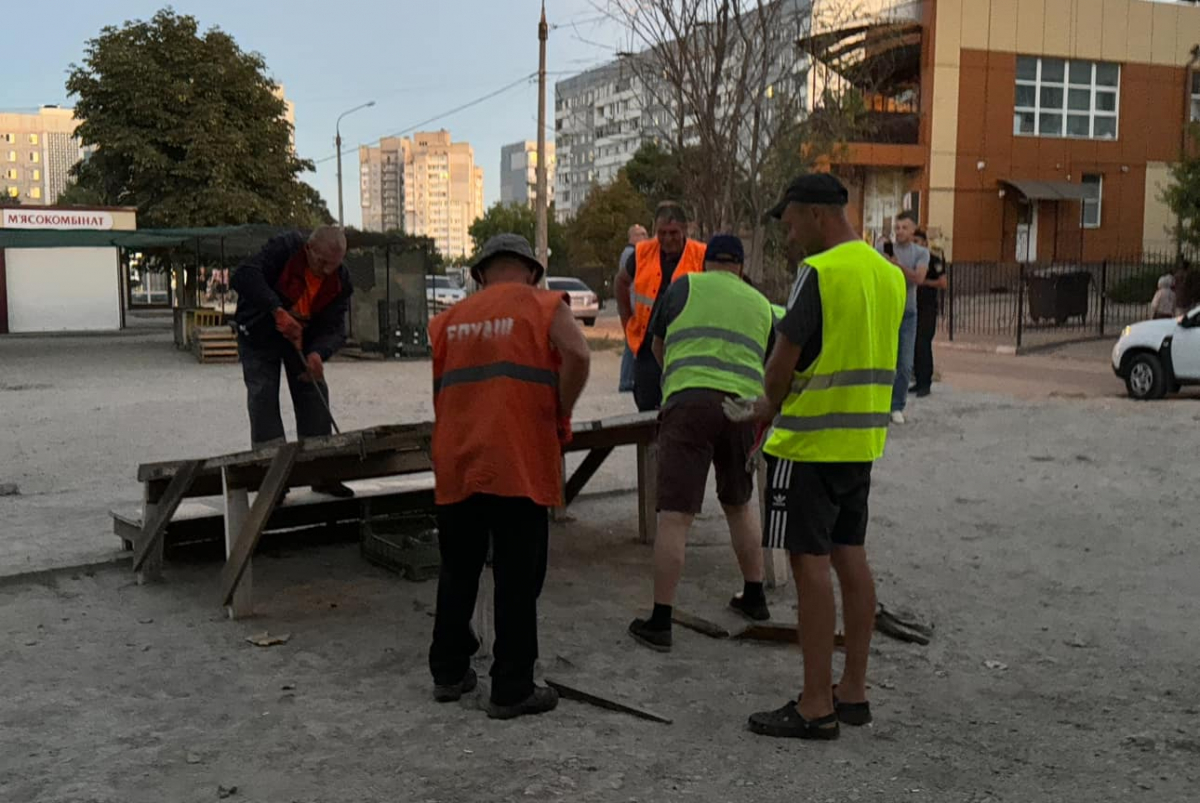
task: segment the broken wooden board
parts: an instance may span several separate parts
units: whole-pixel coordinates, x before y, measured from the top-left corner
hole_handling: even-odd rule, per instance
[[[713,638],[722,639],[730,638],[733,634],[729,629],[715,622],[688,613],[676,607],[671,614],[673,623]]]
[[[779,643],[798,644],[797,625],[769,622],[752,623],[730,637],[734,640],[747,640]],[[844,633],[834,633],[834,647],[845,647],[845,640]]]
[[[673,724],[673,720],[649,710],[613,699],[608,698],[550,678],[545,678],[546,685],[556,690],[561,698],[582,702],[607,710],[628,714],[646,720],[664,724]]]
[[[163,496],[158,502],[152,516],[147,517],[136,543],[133,567],[134,571],[140,571],[149,556],[154,552],[161,554],[164,535],[168,525],[194,480],[202,461],[191,460],[184,463],[171,479]]]

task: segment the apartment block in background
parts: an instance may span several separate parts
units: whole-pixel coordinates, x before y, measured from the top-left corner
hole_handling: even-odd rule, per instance
[[[501,175],[500,202],[504,204],[517,204],[533,207],[537,194],[537,144],[533,141],[523,141],[504,146],[501,152]],[[555,143],[547,141],[547,194],[550,204],[555,203],[556,157]]]
[[[286,97],[285,92],[285,88],[283,84],[277,84],[273,90],[273,94],[284,103],[284,109],[283,118],[291,127],[291,133],[290,142],[293,153],[295,152],[295,127],[296,123],[295,110],[295,104]]]
[[[887,233],[896,212],[911,207],[956,261],[1093,261],[1173,248],[1171,214],[1161,199],[1171,164],[1183,150],[1186,119],[1200,117],[1200,82],[1190,63],[1190,49],[1200,41],[1200,7],[1156,0],[925,0],[875,1],[868,18],[839,21],[814,15],[813,34],[800,44],[812,54],[816,76],[834,89],[851,87],[864,96],[871,125],[831,161],[851,186],[853,215],[868,238]],[[837,6],[839,0],[816,0],[814,8]]]
[[[468,256],[473,249],[468,229],[483,213],[483,169],[475,165],[473,150],[467,142],[452,143],[450,132],[444,130],[436,132],[418,132],[411,138],[383,138],[377,147],[360,147],[360,186],[363,227],[370,231],[401,230],[409,234],[431,238],[442,255],[451,258]]]
[[[49,205],[55,203],[70,181],[70,169],[85,157],[85,150],[75,135],[77,124],[72,110],[46,105],[34,113],[0,112],[0,191],[10,198],[18,199],[22,205]]]

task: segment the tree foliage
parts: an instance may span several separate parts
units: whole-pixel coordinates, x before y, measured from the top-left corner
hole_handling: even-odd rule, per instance
[[[196,19],[165,8],[149,21],[127,21],[122,27],[108,26],[87,44],[82,65],[73,64],[65,87],[77,99],[78,135],[84,144],[98,147],[94,154],[75,168],[78,192],[68,194],[68,201],[86,195],[107,204],[136,206],[140,221],[149,226],[206,226],[252,223],[300,226],[331,218],[316,192],[298,179],[300,173],[314,166],[293,153],[290,124],[283,119],[284,105],[260,55],[242,51],[232,37],[216,27],[201,33]]]
[[[683,203],[685,199],[683,163],[691,160],[687,149],[681,153],[665,147],[658,142],[650,141],[643,144],[624,167],[628,180],[637,192],[642,195],[651,211],[665,199]]]
[[[1163,192],[1163,200],[1175,215],[1177,220],[1175,235],[1179,244],[1189,250],[1200,249],[1200,125],[1191,123],[1188,134],[1192,145],[1171,168],[1171,182]]]
[[[636,223],[648,225],[651,211],[644,196],[632,185],[626,172],[623,168],[614,180],[606,186],[594,186],[567,227],[571,265],[578,271],[592,271],[609,268],[615,271],[618,259],[626,243],[629,226]]]
[[[475,221],[468,230],[473,241],[475,254],[479,252],[488,239],[499,234],[508,233],[518,234],[526,238],[532,246],[535,242],[536,220],[535,211],[528,205],[515,203],[505,204],[498,202],[490,207],[483,216]],[[563,272],[569,263],[564,227],[554,219],[552,207],[548,217],[548,227],[549,267],[552,272]]]
[[[11,196],[5,191],[0,191],[0,207],[16,207],[21,205],[20,198]]]

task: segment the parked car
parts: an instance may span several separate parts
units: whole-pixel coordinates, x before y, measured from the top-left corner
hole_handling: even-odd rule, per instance
[[[600,307],[599,297],[581,280],[571,277],[548,277],[547,282],[548,289],[567,293],[570,298],[572,312],[575,318],[582,321],[586,326],[594,326]]]
[[[432,304],[440,308],[449,307],[463,300],[466,296],[466,291],[452,282],[447,276],[439,275],[427,275],[426,280],[426,293],[427,303]]]
[[[1125,327],[1112,353],[1112,366],[1115,373],[1125,381],[1130,397],[1139,400],[1159,399],[1171,392],[1177,392],[1183,385],[1200,384],[1200,305],[1176,319],[1165,318],[1145,321]]]

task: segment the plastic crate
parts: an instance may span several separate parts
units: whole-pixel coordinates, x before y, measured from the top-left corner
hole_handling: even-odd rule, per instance
[[[403,514],[382,518],[367,518],[362,522],[360,546],[361,554],[369,562],[402,575],[408,580],[418,582],[436,578],[440,570],[440,556],[435,518],[427,514]]]

